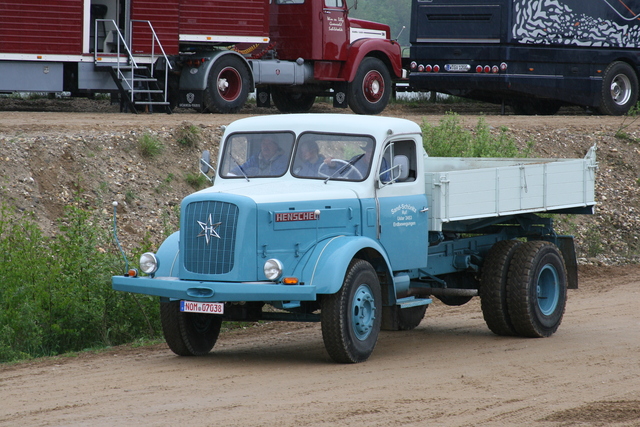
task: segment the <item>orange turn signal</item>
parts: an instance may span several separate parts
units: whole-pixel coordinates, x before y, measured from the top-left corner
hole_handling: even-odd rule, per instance
[[[283,278],[283,284],[288,285],[297,285],[299,282],[298,278],[292,277],[287,277]]]

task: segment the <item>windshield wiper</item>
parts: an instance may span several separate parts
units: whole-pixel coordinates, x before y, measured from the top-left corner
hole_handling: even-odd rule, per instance
[[[246,180],[247,182],[251,182],[250,181],[247,175],[238,161],[232,156],[230,156],[234,162],[235,162],[242,174]]]
[[[342,167],[335,172],[330,176],[327,177],[324,182],[325,184],[331,179],[338,174],[340,174],[345,171],[345,169],[349,167],[353,167],[355,163],[361,159],[366,154],[362,153],[352,159]]]

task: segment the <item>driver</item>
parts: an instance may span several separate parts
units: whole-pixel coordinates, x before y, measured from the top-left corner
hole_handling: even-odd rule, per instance
[[[371,162],[374,149],[374,143],[370,139],[362,148],[364,152],[351,158],[348,162],[351,165],[360,172],[361,176],[365,177],[368,171]],[[333,158],[329,157],[323,161],[330,168],[334,169],[337,167],[342,167],[343,165],[333,162]],[[380,169],[381,173],[389,169],[387,160],[383,157]],[[345,176],[349,174],[349,166],[341,174]],[[387,171],[384,175],[388,175]],[[387,179],[384,176],[383,179]]]

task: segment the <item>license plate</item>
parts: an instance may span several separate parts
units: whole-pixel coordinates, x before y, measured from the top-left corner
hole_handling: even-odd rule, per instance
[[[180,312],[196,313],[219,314],[224,314],[224,303],[204,302],[182,301],[180,303]]]
[[[470,70],[470,65],[468,64],[446,64],[445,66],[445,70],[451,72],[465,72]]]

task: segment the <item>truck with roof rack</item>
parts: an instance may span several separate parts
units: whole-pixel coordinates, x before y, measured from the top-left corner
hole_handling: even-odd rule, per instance
[[[555,114],[562,105],[577,105],[611,115],[626,114],[638,101],[640,59],[637,52],[640,47],[640,0],[615,1],[603,0],[412,0],[410,63],[406,65],[410,70],[409,85],[414,90],[433,91],[511,106],[517,114]]]
[[[122,109],[130,111],[161,109],[168,110],[175,107],[190,108],[205,112],[236,113],[247,101],[249,94],[255,91],[258,106],[268,106],[272,103],[282,112],[307,112],[318,96],[333,98],[335,107],[350,108],[358,114],[377,114],[386,107],[392,90],[392,79],[402,77],[400,45],[390,38],[389,26],[348,17],[349,11],[358,2],[343,0],[224,0],[203,2],[194,0],[7,0],[0,5],[0,93],[26,92],[69,93],[73,96],[90,96],[97,93],[110,93],[120,99]]]
[[[212,177],[213,185],[186,197],[181,204],[180,229],[165,240],[155,253],[144,253],[140,259],[140,268],[112,278],[113,290],[159,296],[164,335],[171,350],[182,356],[205,355],[215,346],[223,320],[255,321],[272,320],[320,322],[325,348],[334,361],[352,364],[366,360],[373,352],[380,330],[408,330],[418,327],[433,296],[448,305],[461,305],[479,295],[486,324],[495,334],[545,338],[555,332],[562,321],[568,289],[578,287],[576,252],[573,237],[556,234],[550,214],[592,214],[595,206],[594,195],[596,162],[594,146],[583,159],[436,158],[424,152],[420,126],[404,119],[333,114],[302,114],[254,117],[235,121],[224,130],[215,170],[207,151],[201,159],[202,171]]]

